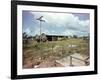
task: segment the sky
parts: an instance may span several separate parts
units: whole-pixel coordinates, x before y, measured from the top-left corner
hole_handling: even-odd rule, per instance
[[[26,32],[28,35],[35,36],[37,33],[39,36],[40,32],[40,24],[39,20],[36,19],[40,17],[40,16],[44,16],[41,18],[46,21],[44,22],[42,22],[41,25],[41,33],[44,33],[48,35],[72,35],[70,36],[74,35],[81,36],[86,36],[88,35],[90,31],[89,32],[90,28],[90,15],[87,13],[67,13],[51,12],[39,12],[29,11],[23,10],[22,15],[22,22],[23,32]]]

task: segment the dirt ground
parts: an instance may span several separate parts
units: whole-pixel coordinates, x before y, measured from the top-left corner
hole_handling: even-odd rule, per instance
[[[44,45],[44,43],[42,44],[41,45],[33,41],[31,44],[24,45],[23,48],[23,67],[24,69],[37,68],[41,68],[56,67],[66,67],[65,63],[66,64],[69,64],[66,66],[70,65],[70,59],[68,59],[68,55],[69,56],[75,53],[79,53],[80,54],[75,56],[81,58],[79,55],[85,55],[83,56],[88,57],[89,55],[89,49],[88,42],[85,41],[80,39],[79,40],[75,39],[77,40],[73,39],[75,40],[58,41],[45,43]],[[73,62],[75,62],[75,65],[81,66],[86,64],[82,63],[84,62],[78,61],[76,59],[73,59]],[[71,43],[72,45],[73,43],[72,47],[73,46],[71,49]],[[65,62],[64,60],[65,58]],[[65,47],[62,47],[63,46]]]
[[[50,56],[49,58],[45,60],[37,59],[31,61],[27,61],[27,63],[22,67],[25,68],[42,68],[55,67],[65,67],[59,63],[55,62],[57,61],[52,57],[52,59]]]

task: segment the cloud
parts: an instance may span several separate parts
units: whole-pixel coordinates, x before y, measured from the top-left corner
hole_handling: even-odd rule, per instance
[[[43,23],[42,24],[42,32],[46,33],[47,34],[54,34],[63,35],[61,34],[66,35],[70,35],[75,34],[80,35],[84,35],[89,33],[89,25],[90,27],[89,23],[90,23],[89,19],[85,20],[79,19],[79,16],[75,16],[74,14],[68,13],[56,13],[42,12],[30,12],[33,16],[34,14],[34,21],[35,19],[37,23],[38,27],[39,26],[38,21],[36,19],[40,17],[41,16],[43,16],[43,20],[47,21]],[[39,27],[37,28],[35,28],[34,34],[39,34]],[[28,32],[30,31],[28,30],[27,30]],[[84,15],[83,13],[82,15]]]
[[[30,32],[30,28],[26,28],[25,31],[27,34],[30,34],[31,30]]]

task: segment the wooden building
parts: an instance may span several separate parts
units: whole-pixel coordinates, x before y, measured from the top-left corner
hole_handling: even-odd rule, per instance
[[[68,38],[68,36],[60,35],[46,35],[48,41],[55,41],[62,40]]]

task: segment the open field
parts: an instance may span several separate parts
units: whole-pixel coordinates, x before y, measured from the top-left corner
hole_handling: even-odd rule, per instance
[[[35,41],[31,41],[31,42],[27,44],[23,44],[23,68],[37,68],[41,67],[39,68],[44,67],[65,67],[60,64],[55,62],[55,61],[63,58],[67,56],[71,55],[75,53],[78,53],[83,56],[89,56],[89,41],[83,40],[84,39],[80,39],[70,38],[72,39],[68,39],[60,41],[50,41],[38,43]]]

